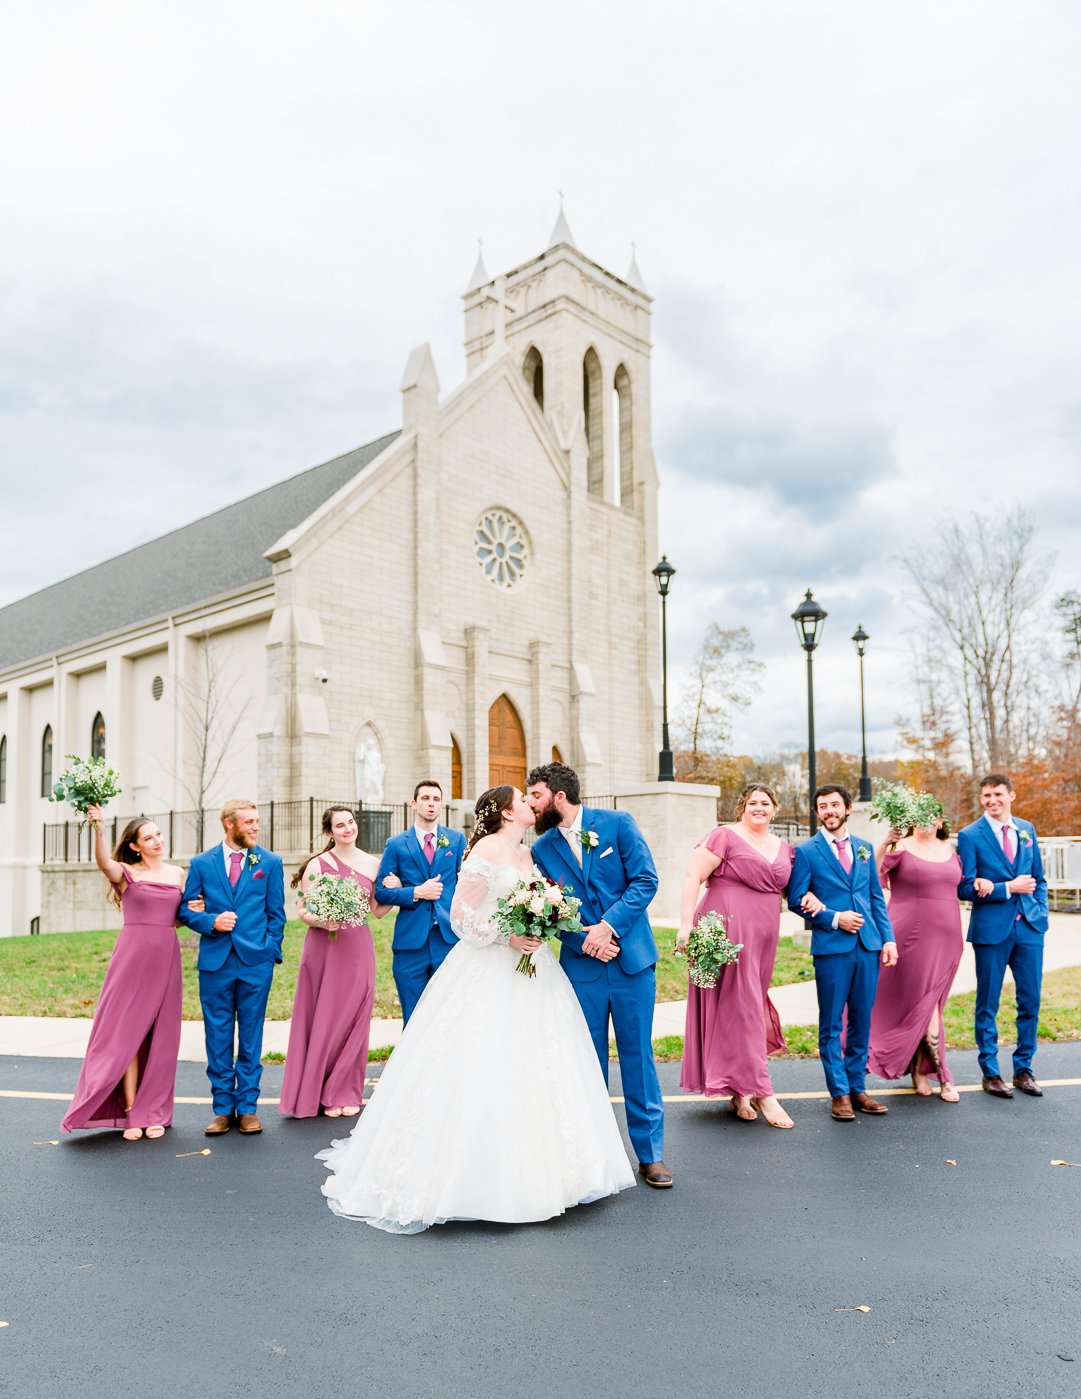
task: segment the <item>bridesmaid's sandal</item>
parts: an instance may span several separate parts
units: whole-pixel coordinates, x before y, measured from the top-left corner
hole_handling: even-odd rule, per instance
[[[911,1071],[913,1090],[918,1096],[925,1097],[932,1096],[932,1090],[926,1076],[922,1074],[915,1067]]]
[[[122,1134],[123,1140],[131,1142],[141,1140],[144,1134],[142,1128],[133,1128],[125,1129]]]
[[[940,1091],[940,1097],[942,1101],[950,1103],[955,1103],[960,1101],[960,1095],[953,1082],[945,1079],[941,1084]]]
[[[340,1108],[341,1116],[346,1117],[352,1117],[358,1115],[361,1110],[360,1105],[347,1105]]]
[[[742,1098],[734,1095],[730,1100],[729,1107],[729,1113],[742,1121],[753,1122],[757,1120],[757,1114],[754,1109],[754,1099],[748,1098]]]
[[[148,1139],[155,1140],[162,1138],[164,1136],[166,1128],[162,1125],[152,1125],[145,1128],[145,1134]]]
[[[323,1112],[324,1116],[330,1118],[337,1118],[342,1116],[343,1110],[338,1107],[324,1107]]]
[[[789,1129],[794,1128],[795,1123],[778,1104],[775,1115],[771,1116],[765,1105],[764,1101],[760,1098],[752,1097],[750,1101],[752,1107],[757,1109],[768,1124],[773,1127],[783,1129]]]

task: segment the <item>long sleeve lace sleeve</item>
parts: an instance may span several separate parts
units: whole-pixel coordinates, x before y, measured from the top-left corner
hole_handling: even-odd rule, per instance
[[[461,867],[450,911],[451,930],[463,941],[475,946],[486,946],[496,943],[506,946],[509,940],[509,934],[500,932],[493,918],[497,902],[492,892],[494,871],[487,861],[476,859]]]

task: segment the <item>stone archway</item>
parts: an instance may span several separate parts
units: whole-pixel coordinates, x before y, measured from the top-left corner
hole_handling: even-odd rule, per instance
[[[502,693],[489,709],[489,787],[508,784],[523,790],[526,776],[526,750],[524,730],[515,707],[506,695]]]

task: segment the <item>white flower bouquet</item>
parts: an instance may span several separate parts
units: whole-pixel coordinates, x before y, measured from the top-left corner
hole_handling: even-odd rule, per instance
[[[305,911],[325,924],[359,924],[364,922],[370,910],[370,898],[366,889],[353,879],[322,872],[316,876],[303,895]],[[327,929],[330,940],[336,940],[337,932],[333,929]]]
[[[690,980],[698,987],[704,989],[714,989],[723,966],[737,963],[744,944],[734,944],[728,937],[727,926],[724,916],[715,912],[707,912],[700,917],[691,932],[686,949],[688,959]]]
[[[570,896],[572,887],[553,883],[539,875],[521,879],[499,902],[493,919],[501,932],[511,935],[544,939],[566,932],[580,932],[582,927],[579,913],[581,900]],[[536,977],[531,953],[523,953],[516,967],[518,972],[528,977]]]
[[[122,792],[120,774],[106,764],[104,757],[84,760],[75,755],[67,754],[72,766],[60,776],[48,799],[52,802],[69,802],[84,823],[89,806],[101,806]]]
[[[891,829],[905,831],[911,828],[922,828],[932,825],[943,813],[942,804],[931,793],[920,791],[905,783],[894,783],[880,786],[872,799],[870,813],[872,819],[886,821]]]

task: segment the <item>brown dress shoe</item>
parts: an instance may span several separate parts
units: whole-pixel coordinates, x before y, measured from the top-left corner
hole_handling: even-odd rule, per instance
[[[870,1115],[885,1115],[889,1111],[888,1107],[875,1100],[865,1092],[859,1092],[851,1095],[854,1106],[858,1111]]]
[[[854,1121],[855,1117],[852,1107],[850,1096],[846,1094],[833,1097],[831,1105],[831,1116],[838,1121]]]
[[[228,1132],[231,1128],[231,1117],[223,1115],[216,1115],[204,1130],[204,1134],[208,1136],[223,1134]]]
[[[1013,1085],[1022,1092],[1029,1096],[1042,1097],[1044,1092],[1035,1079],[1030,1070],[1026,1070],[1013,1074]]]
[[[239,1131],[243,1134],[256,1134],[261,1133],[263,1129],[261,1121],[256,1114],[238,1114],[238,1123]]]
[[[671,1188],[673,1184],[673,1176],[663,1161],[640,1164],[639,1171],[645,1183],[655,1188]]]
[[[1005,1084],[1001,1076],[982,1077],[982,1089],[990,1095],[1011,1100],[1014,1095],[1012,1089]]]

